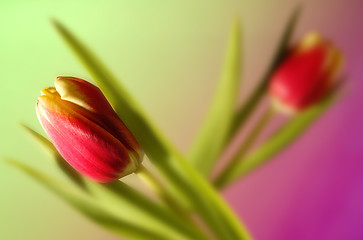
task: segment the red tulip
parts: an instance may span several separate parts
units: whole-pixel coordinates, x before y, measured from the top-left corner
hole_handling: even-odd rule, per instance
[[[304,109],[320,100],[330,88],[336,75],[342,64],[343,58],[339,50],[328,41],[324,39],[317,33],[310,33],[294,48],[290,52],[280,65],[276,70],[271,79],[269,87],[269,91],[275,105],[279,109],[291,113],[297,112]]]
[[[142,150],[134,137],[118,117],[98,87],[95,86],[84,80],[72,77],[58,77],[55,82],[55,87],[45,88],[38,100],[36,109],[38,118],[43,128],[56,148],[65,160],[75,169],[82,174],[98,182],[109,182],[134,172],[138,168],[142,161]]]

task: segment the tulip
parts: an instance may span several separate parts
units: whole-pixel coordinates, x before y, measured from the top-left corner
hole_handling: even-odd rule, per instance
[[[58,151],[67,162],[75,169],[82,174],[98,182],[109,182],[120,178],[136,171],[139,167],[142,161],[143,154],[141,149],[134,137],[119,118],[99,88],[84,80],[72,77],[58,77],[55,82],[55,87],[49,87],[42,90],[41,95],[38,99],[36,108],[38,118],[43,128]]]
[[[288,113],[296,113],[312,105],[320,100],[334,84],[334,79],[336,75],[341,67],[343,58],[339,50],[330,42],[323,38],[317,33],[310,33],[302,39],[302,41],[290,51],[280,65],[273,74],[269,84],[269,92],[272,98],[274,106],[278,109]]]

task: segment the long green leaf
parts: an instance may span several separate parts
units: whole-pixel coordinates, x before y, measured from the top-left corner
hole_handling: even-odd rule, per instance
[[[76,180],[75,183],[83,188],[85,188],[94,194],[98,194],[99,197],[110,196],[114,199],[118,199],[117,203],[123,208],[115,211],[121,211],[121,214],[125,214],[125,209],[129,210],[132,209],[133,218],[137,218],[137,222],[143,222],[149,225],[157,221],[163,225],[170,226],[171,229],[174,229],[182,235],[188,236],[194,239],[207,239],[197,228],[191,226],[191,223],[186,223],[177,218],[175,214],[169,212],[151,201],[121,182],[116,181],[108,184],[103,184],[103,188],[97,186],[99,185],[81,177],[58,153],[50,141],[26,125],[22,124],[25,129],[48,149],[52,152],[57,161],[57,165],[62,169],[71,180]],[[117,198],[110,193],[112,191],[116,193]],[[160,230],[161,226],[155,226]],[[178,236],[177,239],[181,239],[182,236]],[[91,185],[92,189],[88,189]],[[138,212],[138,216],[134,215]],[[168,233],[171,235],[176,233]]]
[[[311,107],[291,120],[277,131],[274,135],[255,151],[248,156],[242,159],[240,159],[239,164],[236,164],[234,169],[230,173],[229,175],[224,178],[219,179],[219,181],[215,183],[215,186],[220,189],[226,186],[239,178],[244,176],[255,169],[271,159],[271,158],[284,149],[296,139],[305,132],[306,129],[320,116],[335,102],[334,96],[328,96],[328,97],[315,106]]]
[[[7,160],[8,163],[22,171],[39,182],[62,198],[76,209],[88,217],[102,226],[122,236],[137,240],[151,240],[149,239],[158,240],[162,239],[165,240],[169,240],[170,238],[157,229],[149,230],[144,226],[138,226],[122,219],[115,215],[108,209],[98,204],[90,198],[90,196],[85,194],[85,192],[79,190],[71,185],[61,182],[31,167],[14,160]],[[132,215],[127,217],[132,218]]]
[[[291,38],[301,11],[301,7],[299,5],[295,10],[290,17],[288,22],[284,30],[275,53],[269,66],[267,70],[259,84],[251,95],[248,99],[246,103],[243,105],[236,111],[232,125],[229,132],[229,139],[233,138],[237,131],[246,121],[265,94],[268,82],[273,72],[280,63],[284,57],[290,43]]]
[[[238,219],[214,189],[206,181],[180,154],[165,138],[146,117],[140,108],[126,91],[120,84],[96,58],[70,32],[58,23],[55,22],[55,26],[61,35],[81,60],[104,92],[125,124],[134,135],[150,159],[166,179],[170,190],[175,194],[178,194],[178,198],[190,204],[197,212],[207,224],[211,231],[222,239],[249,239],[248,235],[242,226],[238,223]]]
[[[200,172],[206,176],[208,176],[216,161],[220,155],[229,132],[233,118],[240,77],[240,50],[241,41],[240,24],[236,21],[231,30],[229,42],[225,61],[221,77],[212,105],[199,133],[190,151],[189,159],[197,168]]]

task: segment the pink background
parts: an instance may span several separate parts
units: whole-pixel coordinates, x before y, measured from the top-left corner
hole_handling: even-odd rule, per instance
[[[331,109],[301,138],[297,141],[287,150],[277,156],[274,161],[224,191],[224,195],[245,221],[256,239],[292,239],[296,240],[321,239],[363,239],[363,105],[363,57],[362,53],[363,33],[362,28],[363,1],[312,1],[306,6],[299,25],[299,30],[315,26],[342,48],[346,56],[346,63],[345,72],[349,75],[348,94],[344,99]]]

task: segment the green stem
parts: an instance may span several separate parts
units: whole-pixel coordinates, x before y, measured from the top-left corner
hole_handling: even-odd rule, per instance
[[[227,183],[227,179],[229,179],[229,176],[234,169],[235,169],[236,165],[240,164],[241,160],[245,156],[247,152],[255,142],[268,123],[275,114],[275,112],[273,108],[269,106],[269,108],[264,112],[251,132],[244,143],[239,149],[233,156],[230,161],[224,169],[216,178],[214,182],[214,185],[219,189],[223,188]]]
[[[261,83],[254,91],[245,104],[238,109],[235,114],[234,120],[231,127],[229,134],[229,139],[233,139],[239,128],[244,125],[244,124],[248,119],[253,111],[260,102],[262,98],[266,91],[266,80],[268,75],[270,74],[266,74],[266,75],[261,82]]]
[[[188,221],[192,221],[191,215],[190,215],[188,210],[181,206],[165,189],[163,185],[144,165],[141,165],[135,173],[149,188],[151,188],[154,193],[172,210],[178,213],[183,219]]]
[[[325,99],[315,106],[311,107],[292,119],[284,125],[274,134],[258,149],[250,154],[245,158],[243,162],[236,167],[231,175],[227,181],[227,184],[229,184],[236,180],[245,176],[271,159],[285,148],[305,132],[308,127],[331,106],[338,99],[333,94],[329,94]]]
[[[183,188],[183,191],[189,199],[195,210],[210,229],[217,237],[217,239],[239,239],[248,240],[252,239],[249,233],[240,220],[235,214],[233,210],[229,207],[223,199],[218,193],[215,188],[190,165],[177,152],[173,151],[175,157],[174,160],[177,165],[178,169],[182,169],[186,172],[184,176],[188,178],[189,182],[187,183],[175,168],[170,168],[166,171],[162,172],[169,174],[165,176],[173,183],[173,188]]]

